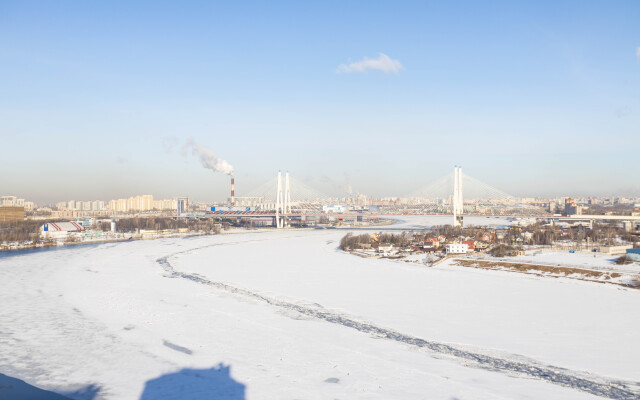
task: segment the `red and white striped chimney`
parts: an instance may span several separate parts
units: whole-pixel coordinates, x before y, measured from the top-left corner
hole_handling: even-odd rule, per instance
[[[235,206],[235,184],[234,177],[231,177],[231,206]]]

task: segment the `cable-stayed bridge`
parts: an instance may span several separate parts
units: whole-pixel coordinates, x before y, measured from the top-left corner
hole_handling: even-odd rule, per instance
[[[265,218],[274,218],[274,226],[281,227],[300,222],[314,221],[323,216],[332,216],[338,218],[353,218],[359,216],[410,215],[453,215],[452,225],[462,226],[464,215],[503,216],[549,216],[547,210],[541,207],[526,203],[517,198],[479,180],[463,173],[461,167],[456,166],[453,173],[447,175],[405,197],[374,199],[370,199],[361,194],[346,194],[341,197],[329,196],[286,173],[279,172],[276,177],[242,196],[229,198],[230,207],[218,207],[210,213],[221,218],[240,218],[244,217]]]

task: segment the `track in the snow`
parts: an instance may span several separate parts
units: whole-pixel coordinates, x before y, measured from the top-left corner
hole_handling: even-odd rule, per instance
[[[365,322],[361,322],[349,317],[317,307],[306,306],[275,299],[249,290],[236,287],[225,283],[212,281],[197,275],[176,271],[168,260],[173,255],[190,252],[198,249],[191,249],[169,255],[155,260],[167,272],[169,277],[187,279],[229,293],[256,300],[284,310],[294,311],[304,315],[347,327],[382,338],[410,345],[436,353],[463,360],[474,367],[538,379],[571,388],[587,392],[599,396],[614,399],[625,400],[640,399],[640,383],[632,382],[615,381],[605,378],[591,375],[584,377],[572,371],[558,367],[528,363],[495,357],[469,351],[447,344],[419,338]],[[239,243],[227,243],[205,246],[206,247],[234,244]]]

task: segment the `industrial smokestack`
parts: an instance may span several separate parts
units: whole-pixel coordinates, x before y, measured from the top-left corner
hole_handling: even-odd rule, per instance
[[[233,175],[231,178],[231,206],[235,206],[235,183]]]

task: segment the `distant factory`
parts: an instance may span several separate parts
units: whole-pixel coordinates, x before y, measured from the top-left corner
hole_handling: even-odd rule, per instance
[[[25,219],[25,212],[34,210],[36,206],[34,202],[29,202],[15,196],[8,196],[0,196],[0,223],[20,221]]]
[[[20,221],[24,220],[25,216],[25,211],[24,207],[0,206],[0,222],[4,223],[5,222],[11,222]]]

